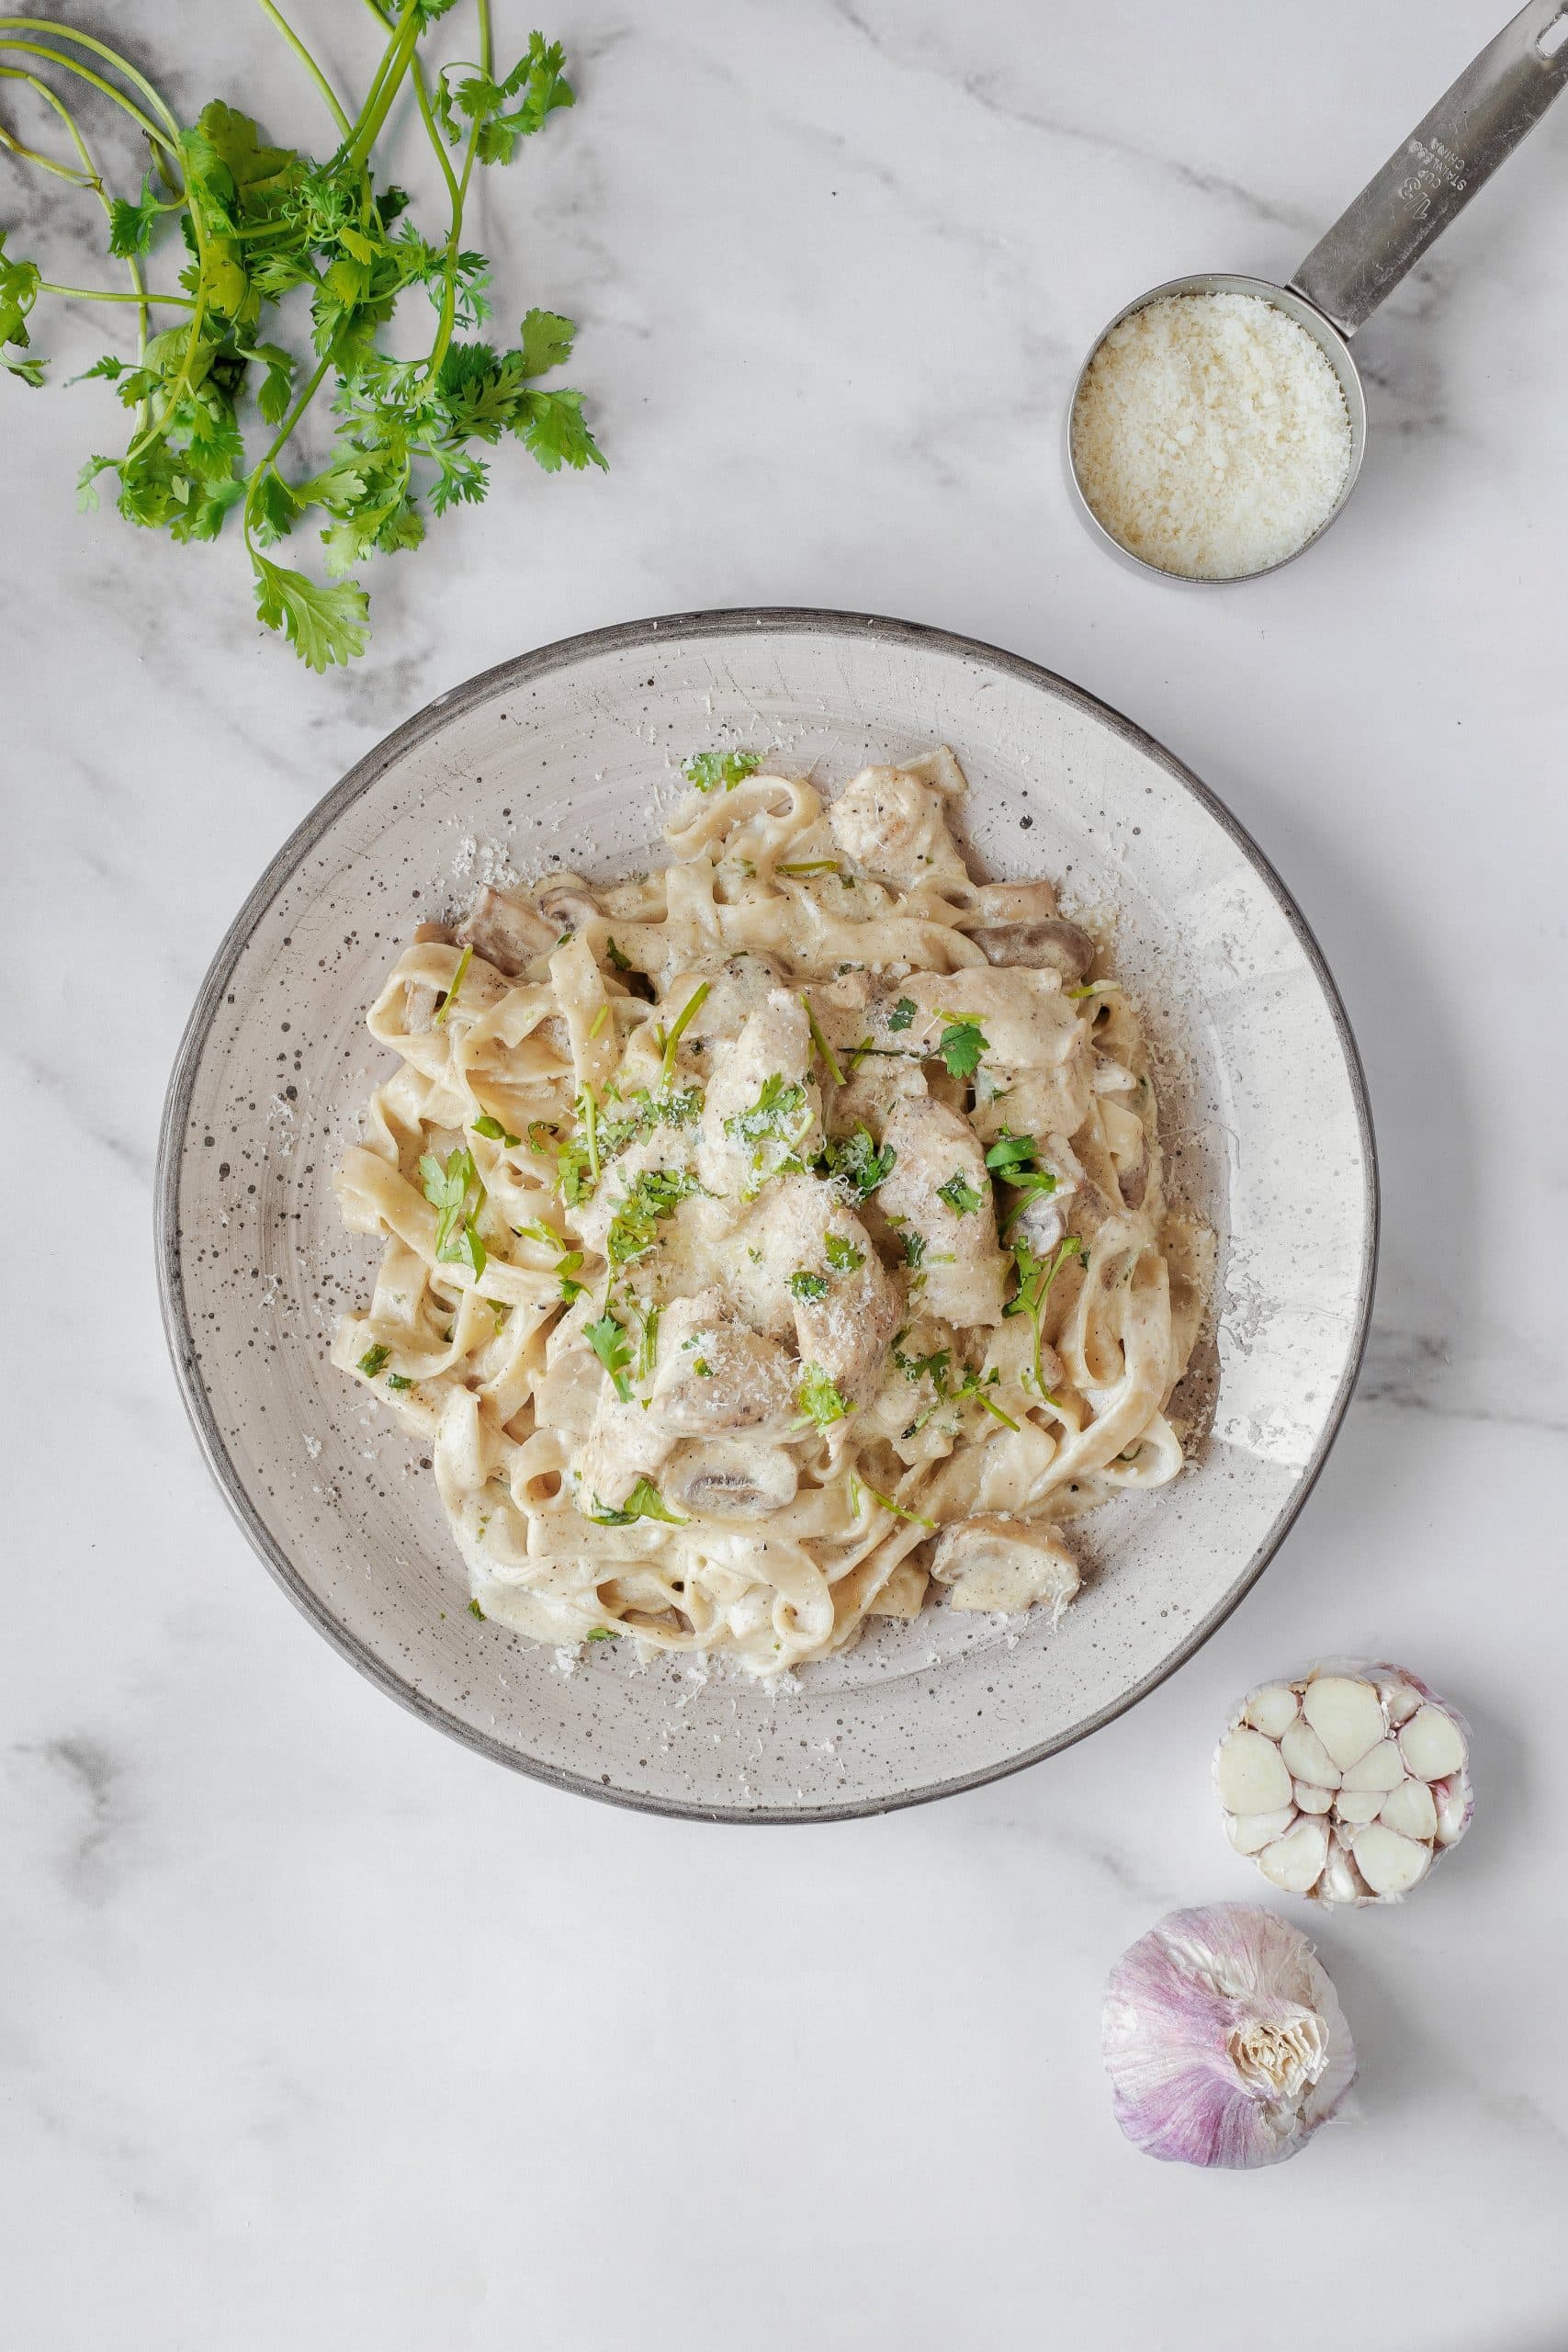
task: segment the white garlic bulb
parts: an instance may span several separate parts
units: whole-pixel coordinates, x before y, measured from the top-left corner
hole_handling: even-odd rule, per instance
[[[1293,2155],[1339,2105],[1356,2072],[1355,2050],[1337,1997],[1308,1939],[1293,1925],[1258,1905],[1228,1904],[1172,1912],[1124,1953],[1111,1975],[1104,2010],[1104,2052],[1118,2123],[1129,2140],[1160,2160],[1236,2169],[1270,2165]]]
[[[1213,1778],[1231,1844],[1279,1888],[1332,1905],[1395,1902],[1426,1876],[1434,1860],[1461,1839],[1472,1817],[1468,1726],[1459,1712],[1407,1670],[1385,1664],[1334,1663],[1256,1689],[1237,1708],[1213,1758]]]

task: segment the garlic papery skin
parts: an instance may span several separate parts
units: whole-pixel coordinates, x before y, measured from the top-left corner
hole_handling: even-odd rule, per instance
[[[1409,1671],[1391,1665],[1335,1661],[1258,1688],[1236,1708],[1214,1757],[1213,1778],[1230,1842],[1278,1888],[1330,1905],[1359,1906],[1398,1901],[1427,1875],[1435,1860],[1461,1838],[1472,1817],[1469,1727],[1461,1713]]]
[[[1338,2106],[1356,2072],[1354,2046],[1332,1984],[1305,1936],[1291,1923],[1258,1905],[1228,1904],[1170,1913],[1122,1956],[1109,1980],[1104,2012],[1104,2052],[1118,2123],[1130,2141],[1159,2160],[1232,2168],[1255,2168],[1292,2156]]]

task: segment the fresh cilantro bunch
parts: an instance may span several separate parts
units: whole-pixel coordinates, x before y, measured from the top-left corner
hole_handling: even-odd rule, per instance
[[[139,334],[135,362],[107,355],[85,374],[112,383],[132,423],[121,454],[91,456],[79,477],[79,504],[96,507],[100,477],[112,476],[120,514],[180,541],[214,539],[234,512],[252,567],[257,613],[318,673],[365,651],[369,601],[355,572],[369,557],[417,548],[432,515],[485,497],[490,482],[485,450],[512,436],[547,471],[604,465],[574,390],[541,390],[539,379],[570,356],[573,322],[547,310],[529,310],[512,349],[462,338],[490,317],[488,263],[461,243],[464,213],[475,165],[506,164],[555,110],[574,104],[561,48],[536,31],[510,73],[496,72],[489,0],[475,0],[479,60],[427,75],[419,44],[458,0],[366,0],[386,45],[353,117],[274,0],[258,0],[314,84],[339,136],[327,160],[268,142],[259,124],[220,101],[182,125],[146,75],[104,43],[57,20],[0,17],[0,78],[32,89],[65,127],[73,160],[35,150],[1,124],[0,143],[24,161],[93,194],[107,215],[108,253],[126,263],[130,290],[55,286],[0,243],[0,365],[28,386],[42,385],[45,363],[31,352],[28,323],[40,293],[133,305]],[[432,243],[409,220],[407,194],[377,179],[371,154],[390,107],[408,84],[439,164],[450,210],[446,234]],[[88,83],[129,114],[148,147],[149,166],[136,198],[113,197],[63,94]],[[436,329],[422,358],[394,360],[379,344],[401,298],[417,287],[435,309]],[[328,383],[336,435],[324,463],[309,473],[287,463],[288,447]],[[325,582],[269,552],[306,524],[317,528],[324,551]],[[270,338],[272,313],[297,292],[310,320],[307,353]],[[162,243],[182,260],[175,291],[149,288],[141,266]],[[152,311],[177,311],[177,323],[152,332]]]

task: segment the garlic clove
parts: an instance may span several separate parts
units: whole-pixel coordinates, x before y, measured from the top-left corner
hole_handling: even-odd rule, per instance
[[[1365,1824],[1377,1818],[1383,1806],[1386,1792],[1380,1790],[1346,1791],[1342,1789],[1334,1799],[1334,1809],[1340,1822],[1355,1825]]]
[[[1331,1844],[1324,1872],[1314,1892],[1318,1900],[1326,1905],[1361,1905],[1369,1899],[1365,1884],[1355,1869],[1351,1856],[1337,1842]]]
[[[1257,1857],[1258,1866],[1272,1883],[1285,1892],[1306,1893],[1321,1874],[1327,1856],[1327,1826],[1319,1817],[1303,1816],[1292,1829],[1266,1848]]]
[[[1237,1852],[1251,1856],[1289,1830],[1296,1817],[1295,1806],[1289,1804],[1266,1814],[1226,1815],[1227,1837]]]
[[[1399,1747],[1409,1770],[1423,1781],[1436,1781],[1463,1770],[1467,1759],[1465,1744],[1458,1725],[1446,1709],[1427,1702],[1404,1725],[1399,1736]]]
[[[1341,1774],[1315,1731],[1303,1722],[1298,1722],[1286,1731],[1280,1744],[1280,1756],[1295,1779],[1331,1790],[1339,1786]]]
[[[1301,1709],[1297,1693],[1289,1685],[1277,1683],[1264,1686],[1250,1696],[1244,1711],[1244,1721],[1271,1740],[1279,1741],[1296,1719]]]
[[[1473,1808],[1473,1799],[1467,1778],[1462,1773],[1450,1779],[1430,1783],[1437,1810],[1437,1841],[1445,1847],[1457,1843],[1468,1826]]]
[[[1320,1814],[1328,1812],[1335,1801],[1335,1792],[1329,1788],[1298,1781],[1293,1783],[1293,1792],[1297,1806],[1305,1814]]]
[[[1404,1836],[1376,1821],[1357,1832],[1351,1848],[1357,1865],[1371,1890],[1379,1896],[1398,1897],[1418,1883],[1431,1865],[1431,1848]]]
[[[1409,1720],[1418,1710],[1422,1702],[1420,1694],[1404,1682],[1391,1681],[1382,1685],[1384,1712],[1390,1726],[1396,1729]]]
[[[1396,1788],[1406,1776],[1405,1766],[1399,1746],[1393,1740],[1385,1740],[1373,1748],[1345,1771],[1342,1784],[1346,1790],[1373,1791],[1380,1790],[1386,1792]]]
[[[1278,1746],[1257,1731],[1244,1727],[1231,1730],[1221,1743],[1214,1760],[1213,1777],[1216,1792],[1227,1811],[1241,1815],[1276,1810],[1290,1804],[1292,1793],[1291,1777]]]
[[[1385,1725],[1380,1696],[1371,1683],[1342,1675],[1328,1675],[1308,1682],[1303,1696],[1303,1713],[1333,1760],[1343,1770],[1354,1764],[1385,1736]]]
[[[1405,1779],[1386,1797],[1377,1816],[1384,1825],[1404,1836],[1425,1842],[1435,1838],[1438,1829],[1438,1813],[1431,1787],[1426,1781]]]

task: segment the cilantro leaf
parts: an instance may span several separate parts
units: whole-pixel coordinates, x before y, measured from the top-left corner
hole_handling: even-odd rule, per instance
[[[760,1165],[762,1147],[773,1141],[794,1146],[811,1121],[804,1087],[774,1072],[765,1079],[752,1105],[724,1121],[725,1133],[733,1140],[755,1148]]]
[[[300,571],[281,567],[253,552],[257,615],[265,627],[281,630],[310,667],[320,674],[334,663],[345,663],[363,652],[368,641],[368,599],[357,582],[346,582],[336,587],[321,587]]]
[[[9,344],[17,348],[28,347],[29,338],[25,321],[35,304],[40,283],[40,273],[36,264],[6,257],[4,250],[8,231],[0,230],[0,345]]]
[[[897,1159],[896,1149],[887,1146],[879,1151],[870,1132],[863,1124],[858,1124],[850,1136],[827,1139],[818,1163],[818,1170],[825,1177],[849,1184],[863,1199],[875,1190],[890,1174]]]
[[[908,1030],[912,1023],[918,1009],[914,1001],[907,996],[901,996],[887,1017],[886,1025],[891,1032],[903,1032]]]
[[[937,1042],[936,1051],[952,1077],[962,1079],[972,1077],[977,1068],[983,1053],[989,1050],[989,1043],[976,1023],[945,1014],[940,1015],[947,1023]]]
[[[856,1272],[865,1263],[864,1252],[846,1238],[829,1232],[824,1238],[825,1252],[830,1268],[837,1272]]]
[[[638,1478],[620,1508],[605,1509],[595,1494],[593,1500],[596,1507],[589,1515],[596,1523],[614,1526],[630,1525],[640,1519],[649,1519],[677,1526],[688,1524],[687,1521],[670,1510],[649,1479],[644,1476]]]
[[[508,1132],[500,1122],[486,1113],[472,1122],[473,1132],[488,1140],[499,1141],[505,1148],[518,1148],[521,1143],[521,1137]]]
[[[786,1279],[786,1288],[795,1298],[803,1301],[818,1301],[827,1296],[829,1285],[826,1276],[805,1271],[796,1271]]]
[[[136,202],[118,198],[111,202],[108,249],[111,254],[123,259],[149,253],[156,222],[164,208],[153,196],[151,174],[144,177],[141,198]]]
[[[839,1389],[820,1365],[814,1363],[804,1366],[804,1375],[797,1393],[797,1401],[805,1420],[822,1430],[846,1418],[850,1408]]]
[[[475,1221],[485,1204],[486,1192],[470,1152],[465,1148],[457,1148],[450,1153],[444,1166],[434,1155],[423,1155],[419,1164],[424,1197],[436,1211],[435,1254],[437,1261],[468,1264],[477,1281],[487,1264],[487,1254]]]
[[[534,307],[525,313],[520,328],[520,353],[523,375],[528,379],[543,374],[570,358],[575,339],[575,322],[562,315]]]
[[[684,1171],[641,1170],[612,1218],[606,1237],[606,1253],[613,1264],[624,1264],[645,1255],[658,1241],[657,1225],[673,1215],[680,1203],[696,1189],[695,1180]]]
[[[584,1338],[613,1383],[617,1396],[622,1402],[631,1402],[631,1390],[625,1374],[632,1361],[632,1348],[623,1326],[607,1310],[601,1317],[584,1327]]]
[[[585,1637],[589,1643],[597,1643],[621,1638],[621,1629],[617,1626],[604,1625],[592,1628]]]
[[[761,767],[761,755],[748,752],[705,752],[694,755],[683,771],[687,780],[700,791],[706,793],[722,786],[728,793]]]
[[[982,1195],[967,1180],[961,1169],[955,1170],[946,1183],[937,1188],[937,1196],[943,1201],[956,1216],[976,1212],[981,1204]]]
[[[389,1348],[379,1343],[371,1346],[358,1361],[357,1368],[366,1377],[373,1379],[378,1375],[389,1359],[390,1351]]]

